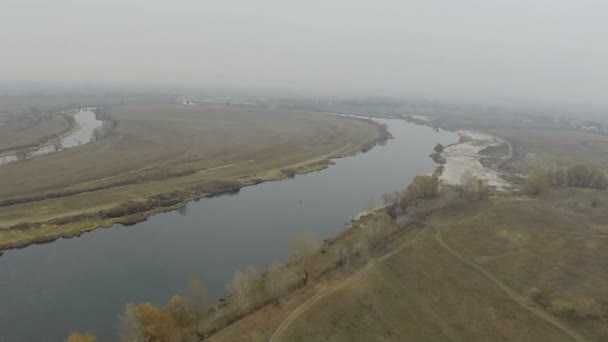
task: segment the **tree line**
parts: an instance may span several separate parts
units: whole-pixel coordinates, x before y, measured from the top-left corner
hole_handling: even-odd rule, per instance
[[[538,169],[532,172],[528,178],[525,185],[524,190],[527,194],[537,195],[545,191],[552,186],[558,185],[562,186],[590,188],[600,190],[604,190],[608,189],[608,178],[605,173],[596,166],[584,164],[578,164],[567,167],[557,168],[552,170]]]
[[[296,290],[309,285],[311,281],[319,278],[336,268],[360,265],[367,262],[375,248],[393,234],[405,228],[405,225],[399,223],[399,219],[408,213],[408,208],[417,206],[419,202],[436,198],[440,193],[438,176],[416,176],[405,190],[386,194],[382,197],[386,208],[371,213],[355,222],[336,237],[320,243],[307,234],[300,235],[292,241],[288,260],[284,263],[274,262],[265,272],[260,272],[254,267],[236,271],[226,286],[227,298],[211,306],[207,288],[199,280],[192,281],[183,295],[175,295],[163,306],[156,306],[150,303],[128,304],[120,320],[120,336],[123,341],[169,342],[178,341],[199,341],[239,319],[266,305],[277,305],[281,298]],[[479,192],[481,182],[472,177],[457,191],[450,187],[449,192],[458,194],[462,198],[472,198],[470,194]],[[68,338],[69,342],[94,341],[93,336],[74,333]]]

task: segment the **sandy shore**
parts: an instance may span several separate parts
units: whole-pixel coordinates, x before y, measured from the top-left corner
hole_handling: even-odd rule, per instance
[[[456,132],[461,136],[461,142],[450,145],[444,149],[442,156],[445,157],[445,163],[440,179],[444,184],[455,185],[461,184],[465,175],[470,174],[475,177],[483,180],[490,186],[498,190],[505,190],[510,188],[510,183],[503,179],[497,170],[498,165],[508,160],[512,157],[512,149],[510,144],[502,138],[481,132],[468,130],[461,130]],[[479,152],[489,147],[497,147],[503,145],[508,146],[508,153],[496,154],[491,156],[498,161],[493,167],[484,166],[479,160],[484,157]]]

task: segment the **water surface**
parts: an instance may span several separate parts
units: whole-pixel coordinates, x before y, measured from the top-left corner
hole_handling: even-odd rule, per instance
[[[377,120],[387,124],[395,139],[364,154],[336,160],[336,164],[325,170],[281,181],[264,183],[243,189],[236,195],[206,199],[190,204],[184,212],[172,212],[160,214],[134,226],[100,229],[77,238],[8,251],[0,259],[0,341],[60,341],[72,330],[88,331],[97,336],[99,341],[115,341],[119,314],[127,303],[149,301],[159,305],[165,303],[171,295],[184,290],[189,280],[198,278],[204,281],[215,297],[223,295],[225,286],[234,271],[252,265],[262,269],[273,261],[284,259],[288,252],[289,242],[300,232],[307,232],[320,239],[334,235],[358,212],[380,204],[380,198],[383,193],[404,188],[415,175],[433,172],[434,164],[428,156],[437,142],[447,144],[457,141],[455,134],[415,125],[398,120]]]

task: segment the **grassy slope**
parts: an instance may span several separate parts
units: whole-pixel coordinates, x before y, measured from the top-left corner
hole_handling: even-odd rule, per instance
[[[288,325],[277,341],[564,341],[602,341],[608,339],[608,276],[604,270],[608,267],[607,241],[608,227],[608,193],[573,189],[556,189],[539,198],[509,195],[495,198],[487,203],[468,203],[432,214],[425,227],[412,244],[390,257],[380,261],[353,281],[323,297],[305,309]],[[308,299],[344,279],[337,274],[316,284],[314,288],[294,293],[279,306],[268,307],[233,325],[214,337],[213,341],[267,341],[286,317]],[[590,202],[599,196],[604,207],[592,208]],[[412,241],[412,235],[404,235],[401,241]],[[452,251],[465,258],[460,260]],[[400,244],[393,240],[391,247]],[[441,232],[441,243],[436,232]]]
[[[11,164],[0,167],[0,200],[4,200],[69,191],[81,192],[72,196],[0,207],[0,226],[5,228],[20,222],[43,222],[60,217],[77,215],[85,212],[92,213],[130,201],[142,200],[160,194],[221,180],[237,180],[245,184],[261,180],[284,178],[281,170],[288,167],[304,172],[323,166],[328,158],[354,153],[363,145],[376,141],[379,132],[375,126],[363,121],[312,113],[222,106],[193,107],[172,105],[119,106],[111,113],[119,122],[116,133],[98,142],[20,163]],[[30,239],[32,234],[45,240],[59,232],[68,235],[111,223],[100,219],[63,226],[44,226],[37,230],[14,231],[0,230],[0,241],[5,245]],[[107,188],[102,190],[88,191],[95,188]]]

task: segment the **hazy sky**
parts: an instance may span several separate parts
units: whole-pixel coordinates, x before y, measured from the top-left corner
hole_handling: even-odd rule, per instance
[[[213,1],[193,0],[0,0],[0,80],[148,81],[174,84],[229,85],[368,92],[372,94],[486,97],[581,101],[608,104],[608,0],[443,0],[360,1],[356,0],[295,1],[235,0]]]

